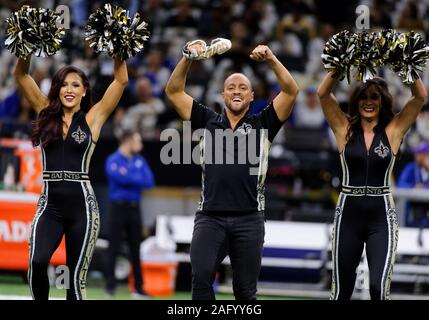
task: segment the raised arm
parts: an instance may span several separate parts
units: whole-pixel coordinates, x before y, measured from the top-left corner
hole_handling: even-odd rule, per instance
[[[345,142],[345,138],[349,123],[345,113],[341,109],[332,91],[335,86],[338,82],[338,77],[334,77],[334,74],[331,70],[325,77],[319,87],[317,92],[321,105],[323,111],[326,119],[330,127],[333,131],[339,143]],[[342,149],[339,144],[339,149]]]
[[[166,85],[165,92],[167,97],[181,118],[186,121],[190,119],[192,110],[193,98],[185,92],[186,78],[192,62],[191,56],[196,57],[207,50],[207,46],[205,42],[201,40],[194,40],[194,41],[187,43],[184,48],[184,52],[187,52],[174,69]]]
[[[288,117],[291,111],[294,104],[299,91],[299,88],[295,81],[288,71],[272,52],[268,46],[264,45],[258,45],[252,52],[250,56],[253,59],[257,61],[267,61],[275,73],[276,77],[281,89],[280,93],[274,98],[273,103],[274,108],[278,117],[280,121],[285,121]]]
[[[396,152],[398,150],[403,137],[407,131],[412,125],[415,121],[422,108],[424,103],[428,96],[428,94],[425,88],[424,84],[421,79],[417,79],[410,87],[412,96],[405,105],[403,109],[397,114],[395,116],[386,128],[386,132],[389,138],[391,145],[392,149]]]
[[[31,60],[31,56],[27,56],[27,59],[18,58],[16,63],[15,68],[13,73],[17,84],[20,90],[24,96],[30,103],[34,110],[38,113],[44,108],[48,106],[49,102],[48,99],[42,92],[32,77],[30,76],[29,71]]]
[[[115,108],[119,102],[124,90],[128,83],[128,75],[127,71],[126,62],[115,58],[114,65],[114,79],[107,89],[102,98],[102,99],[91,108],[86,117],[87,121],[92,133],[95,140],[97,140],[100,130],[103,125]]]
[[[182,120],[190,120],[192,108],[193,98],[185,92],[185,86],[187,74],[193,61],[183,57],[179,62],[173,71],[168,81],[166,86],[165,91],[167,97]]]

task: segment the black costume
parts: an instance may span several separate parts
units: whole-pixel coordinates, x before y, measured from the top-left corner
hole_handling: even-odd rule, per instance
[[[392,152],[385,130],[377,125],[374,129],[375,136],[368,152],[366,147],[362,128],[359,125],[359,129],[354,132],[340,155],[343,174],[342,187],[335,214],[332,243],[333,271],[332,292],[331,299],[350,299],[354,288],[356,277],[356,269],[359,264],[365,243],[369,269],[371,299],[388,299],[398,237],[398,224],[392,195],[390,191],[392,172],[396,157]]]
[[[42,147],[43,173],[43,190],[38,202],[36,215],[33,222],[30,240],[30,249],[28,278],[33,299],[48,299],[49,287],[47,268],[51,257],[60,243],[63,235],[65,234],[67,262],[69,273],[69,287],[67,291],[67,299],[76,300],[85,299],[85,290],[86,278],[99,230],[99,213],[95,195],[89,180],[88,172],[91,158],[96,144],[92,139],[91,133],[85,118],[85,113],[80,110],[74,114],[66,139],[61,139],[50,142],[46,147]]]

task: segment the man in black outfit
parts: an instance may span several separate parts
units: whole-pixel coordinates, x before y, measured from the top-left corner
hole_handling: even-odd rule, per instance
[[[215,53],[223,53],[225,48],[213,51],[213,45],[208,48],[203,40],[189,42],[184,48],[183,57],[174,70],[166,86],[166,95],[183,120],[190,120],[193,129],[206,129],[200,140],[202,171],[203,175],[201,200],[196,214],[190,255],[192,268],[192,299],[197,300],[208,300],[215,299],[212,284],[218,267],[228,253],[233,271],[233,289],[236,300],[256,300],[257,282],[261,265],[261,258],[265,232],[264,217],[264,182],[268,164],[268,150],[275,136],[290,113],[299,90],[297,85],[287,70],[266,45],[258,45],[250,55],[252,59],[269,63],[277,78],[281,91],[269,105],[257,115],[252,115],[248,112],[253,96],[252,86],[249,80],[244,74],[234,73],[225,80],[223,95],[225,106],[223,113],[219,114],[196,101],[185,92],[186,75],[193,60],[208,58]],[[232,143],[223,146],[224,138]],[[229,40],[224,39],[226,48]],[[223,46],[221,41],[216,47]]]
[[[130,261],[132,265],[134,277],[134,291],[131,296],[139,298],[147,294],[143,291],[143,279],[140,264],[140,245],[142,240],[142,222],[140,208],[140,202],[142,190],[153,187],[154,183],[153,173],[145,159],[140,153],[144,147],[140,133],[126,130],[121,135],[119,148],[106,159],[106,174],[108,179],[109,187],[110,212],[109,219],[109,246],[107,258],[106,273],[106,288],[108,295],[113,296],[116,286],[115,276],[114,272],[116,260],[124,235],[128,245],[130,254]]]

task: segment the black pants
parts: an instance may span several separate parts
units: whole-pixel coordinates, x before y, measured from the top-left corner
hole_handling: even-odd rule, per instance
[[[226,215],[197,212],[195,219],[190,255],[192,268],[192,300],[215,300],[215,295],[212,286],[218,267],[225,257],[229,255],[233,272],[233,289],[236,300],[256,300],[257,282],[260,271],[262,253],[265,233],[264,212],[235,215]]]
[[[109,218],[109,245],[107,257],[106,276],[106,282],[107,290],[112,291],[115,289],[116,285],[115,272],[114,274],[116,258],[119,252],[124,236],[128,245],[130,254],[130,259],[133,271],[135,283],[135,289],[138,291],[142,290],[143,284],[140,262],[140,244],[142,240],[142,224],[140,212],[138,204],[132,204],[112,202]]]
[[[67,274],[62,274],[65,278],[62,284],[67,290],[67,300],[79,300],[87,298],[85,289],[87,274],[99,231],[99,212],[94,192],[89,181],[79,182],[57,181],[45,181],[42,193],[37,204],[37,211],[32,226],[30,241],[30,245],[28,279],[31,293],[35,300],[47,300],[49,296],[49,282],[47,270],[51,257],[59,245],[64,234],[65,236]]]
[[[356,277],[356,269],[359,265],[363,250],[365,244],[369,271],[369,292],[372,300],[382,300],[389,299],[390,285],[398,237],[398,224],[392,196],[388,194],[380,196],[352,196],[341,193],[336,210],[332,241],[332,254],[333,266],[331,299],[345,300],[350,299],[353,293]]]

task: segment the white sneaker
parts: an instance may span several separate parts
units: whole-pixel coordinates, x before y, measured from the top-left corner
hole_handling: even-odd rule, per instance
[[[221,38],[216,38],[211,41],[211,45],[207,48],[207,50],[199,55],[200,59],[203,58],[209,58],[216,54],[222,54],[231,49],[232,45],[231,41],[229,39]]]
[[[221,38],[217,38],[212,40],[210,46],[208,46],[206,50],[197,55],[191,53],[187,48],[188,46],[196,43],[200,43],[206,46],[206,43],[202,40],[195,40],[190,42],[186,44],[182,52],[184,56],[188,59],[193,60],[197,60],[206,59],[211,57],[216,54],[222,54],[229,50],[232,46],[230,39]]]

